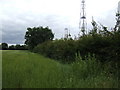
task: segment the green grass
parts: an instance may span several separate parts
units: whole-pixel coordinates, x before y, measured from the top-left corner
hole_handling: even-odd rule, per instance
[[[98,64],[94,58],[89,58],[86,63],[86,61],[82,61],[79,56],[78,59],[78,61],[74,63],[70,64],[62,64],[58,62],[42,56],[38,54],[32,53],[27,51],[9,50],[5,50],[7,51],[2,51],[2,87],[5,88],[118,88],[118,80],[114,78],[112,77],[114,76],[107,76],[106,71],[106,70],[101,69],[101,65],[99,63]]]
[[[2,89],[2,51],[0,49],[0,89]]]

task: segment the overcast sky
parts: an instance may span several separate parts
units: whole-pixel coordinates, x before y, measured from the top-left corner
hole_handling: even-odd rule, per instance
[[[79,31],[80,33],[79,26],[80,10],[81,0],[0,0],[0,36],[2,36],[2,41],[0,41],[1,42],[5,42],[11,44],[23,44],[25,40],[24,41],[24,37],[26,30],[27,27],[47,26],[49,26],[55,34],[55,38],[61,38],[63,37],[65,32],[64,29],[67,28],[70,30],[72,37],[74,37],[74,35],[78,35]],[[111,28],[115,25],[115,14],[117,10],[118,2],[120,0],[86,0],[86,9],[87,21],[87,25],[88,29],[91,29],[91,24],[92,16],[94,17],[95,21],[99,22],[108,27]]]

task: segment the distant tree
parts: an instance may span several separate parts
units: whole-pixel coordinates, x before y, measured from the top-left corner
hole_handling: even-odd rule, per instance
[[[20,44],[17,44],[15,47],[16,50],[21,50],[21,48]]]
[[[0,50],[2,50],[2,45],[0,43]]]
[[[1,46],[2,46],[2,50],[7,50],[8,48],[8,44],[6,43],[2,43]]]
[[[25,45],[21,45],[20,48],[20,50],[28,50],[27,46]]]
[[[17,45],[13,45],[9,46],[9,50],[28,50],[26,45],[22,45],[18,44]]]
[[[9,50],[15,50],[15,46],[14,45],[10,45],[12,46],[9,46]]]
[[[51,30],[52,29],[50,29],[47,27],[43,28],[45,27],[36,27],[32,28],[27,28],[27,31],[25,35],[25,40],[26,38],[25,44],[28,45],[29,49],[32,49],[39,44],[40,44],[46,41],[53,40],[54,36],[54,35]]]

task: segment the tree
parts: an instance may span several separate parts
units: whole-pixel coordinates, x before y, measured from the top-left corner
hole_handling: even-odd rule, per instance
[[[8,44],[6,43],[2,43],[1,46],[2,46],[2,50],[7,50],[8,48]]]
[[[0,50],[2,50],[2,45],[0,43]]]
[[[15,47],[16,50],[21,50],[21,48],[20,44],[17,44]]]
[[[28,45],[29,49],[32,49],[39,44],[40,44],[46,41],[53,40],[54,36],[54,35],[51,30],[52,29],[50,29],[47,27],[43,28],[45,27],[36,27],[32,28],[27,28],[27,31],[25,35],[25,40],[26,38],[25,44]]]
[[[15,46],[14,45],[10,45],[12,46],[9,46],[9,50],[15,50]]]
[[[27,50],[27,46],[26,45],[22,45],[18,44],[17,45],[13,45],[9,46],[9,50]]]

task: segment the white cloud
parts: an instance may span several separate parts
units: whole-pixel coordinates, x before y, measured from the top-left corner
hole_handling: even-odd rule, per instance
[[[73,36],[79,32],[79,26],[80,10],[81,0],[0,0],[0,21],[2,21],[3,27],[3,32],[5,30],[10,32],[15,30],[16,31],[22,31],[19,33],[25,33],[25,31],[27,27],[40,26],[49,26],[53,31],[56,34],[55,37],[59,38],[63,36],[64,34],[64,28],[70,28],[71,32]],[[90,27],[92,16],[96,19],[95,20],[100,22],[107,26],[111,27],[114,26],[115,20],[115,14],[117,10],[118,0],[86,0],[86,11],[88,27]],[[6,37],[5,34],[4,37]],[[13,29],[8,29],[11,28]],[[6,28],[7,27],[9,28]],[[14,38],[14,35],[13,36]]]

